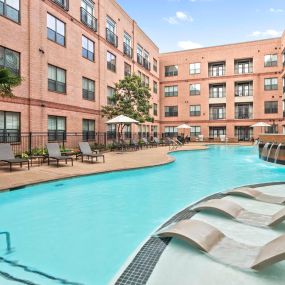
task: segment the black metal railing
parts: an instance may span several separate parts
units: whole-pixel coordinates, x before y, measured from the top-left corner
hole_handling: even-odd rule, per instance
[[[236,65],[235,68],[235,74],[244,74],[253,73],[253,65],[251,64],[249,65]]]
[[[242,90],[239,90],[237,87],[235,90],[235,97],[240,97],[253,96],[253,88],[246,89]]]
[[[97,19],[95,17],[82,7],[81,8],[81,22],[88,27],[94,31],[97,32]]]
[[[130,45],[129,46],[126,42],[125,44],[124,42],[123,47],[124,54],[130,58],[134,57],[133,56],[133,50]]]
[[[226,118],[226,112],[224,109],[221,113],[220,111],[214,112],[210,110],[210,117],[209,115],[210,120],[221,120]]]
[[[211,68],[209,70],[209,76],[212,77],[216,77],[223,76],[225,75],[225,71],[226,71],[225,67],[221,67],[223,68],[219,68],[215,69]]]
[[[252,119],[253,115],[252,111],[248,111],[241,110],[237,111],[235,113],[235,119]]]
[[[225,90],[220,92],[215,92],[217,91],[210,90],[209,97],[210,98],[222,98],[226,97],[226,92]]]
[[[63,9],[67,11],[69,10],[69,0],[51,0]]]
[[[118,36],[113,32],[107,28],[106,29],[106,40],[111,44],[116,47],[118,47]]]

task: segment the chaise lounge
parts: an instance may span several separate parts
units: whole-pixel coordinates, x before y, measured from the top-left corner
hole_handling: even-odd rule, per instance
[[[71,161],[73,167],[73,158],[70,156],[62,156],[61,151],[60,153],[60,148],[58,143],[47,143],[46,148],[47,146],[48,156],[48,165],[50,165],[50,161],[53,160],[55,160],[57,164],[57,167],[59,167],[59,162],[64,160],[67,165],[67,161]]]
[[[176,238],[184,241],[196,247],[207,254],[214,259],[222,263],[244,269],[250,269],[259,270],[272,265],[278,262],[285,260],[285,234],[273,240],[263,246],[254,246],[241,243],[234,240],[226,236],[216,228],[204,222],[196,220],[184,220],[179,222],[161,230],[157,234],[159,238]]]
[[[28,159],[16,158],[12,150],[12,148],[10,144],[0,144],[0,162],[3,162],[9,164],[10,171],[12,171],[12,166],[18,164],[16,165],[20,165],[21,168],[23,164],[27,164],[28,166],[28,171],[30,168],[30,162]]]
[[[240,187],[242,188],[237,188],[229,191],[224,194],[229,195],[233,195],[240,196],[253,199],[264,202],[276,204],[284,204],[285,202],[285,197],[276,196],[265,194],[259,191],[249,187]]]
[[[92,151],[92,150],[88,142],[80,142],[79,145],[80,150],[80,154],[82,158],[82,162],[84,161],[84,157],[87,157],[88,161],[90,158],[93,164],[93,160],[95,157],[97,162],[98,160],[98,158],[102,158],[104,163],[105,163],[105,156],[103,154],[99,154],[99,153],[95,151],[96,152]]]
[[[240,222],[251,225],[258,226],[267,226],[271,227],[276,225],[280,223],[285,220],[285,208],[279,211],[273,215],[267,215],[255,213],[246,210],[242,207],[236,203],[225,199],[214,199],[201,203],[191,209],[198,212],[205,210],[212,210],[223,214]]]

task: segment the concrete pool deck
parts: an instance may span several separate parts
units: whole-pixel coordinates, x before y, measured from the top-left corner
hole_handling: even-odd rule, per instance
[[[74,160],[74,166],[72,167],[69,162],[66,166],[63,161],[58,169],[53,163],[50,167],[45,163],[39,167],[36,161],[33,162],[33,167],[28,171],[25,165],[21,168],[15,165],[11,173],[6,165],[0,166],[0,191],[7,190],[28,185],[55,180],[74,177],[84,175],[94,174],[115,171],[141,168],[146,167],[157,166],[173,162],[175,159],[168,153],[173,151],[166,147],[155,147],[153,148],[149,148],[138,151],[124,152],[109,152],[105,153],[105,157],[106,163],[102,163],[100,162],[92,164],[87,162],[82,163],[80,159],[78,161]],[[178,148],[177,151],[205,150],[209,144],[201,143],[192,143]],[[238,145],[245,146],[252,145],[247,143],[242,143],[238,144],[227,144],[227,146],[236,146]]]

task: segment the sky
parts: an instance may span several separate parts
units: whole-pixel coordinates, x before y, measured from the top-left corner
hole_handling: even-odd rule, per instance
[[[161,52],[165,52],[172,51],[240,42],[280,36],[285,29],[285,0],[116,0],[159,47]]]

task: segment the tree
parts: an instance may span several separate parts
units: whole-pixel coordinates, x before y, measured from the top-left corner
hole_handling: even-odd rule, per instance
[[[0,68],[0,96],[3,97],[13,97],[14,95],[12,89],[15,87],[20,85],[22,81],[22,78],[18,76],[13,73],[8,69],[4,68]]]
[[[109,103],[107,106],[103,106],[101,112],[103,117],[110,119],[120,115],[124,115],[129,117],[142,123],[146,122],[153,122],[153,118],[150,116],[149,112],[152,107],[150,103],[151,94],[149,89],[142,81],[140,77],[134,74],[134,75],[126,77],[115,84],[115,91],[113,96],[108,98]],[[125,124],[118,124],[118,132],[120,138],[122,134]]]

